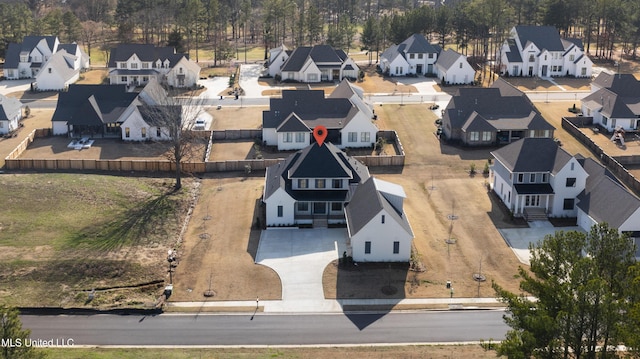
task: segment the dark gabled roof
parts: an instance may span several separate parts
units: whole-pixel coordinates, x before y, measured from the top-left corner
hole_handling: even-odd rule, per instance
[[[266,171],[264,199],[269,198],[277,189],[282,188],[293,198],[302,200],[323,199],[338,201],[345,201],[348,195],[348,190],[293,190],[290,175],[295,174],[293,178],[349,178],[349,183],[358,184],[370,177],[366,166],[353,158],[348,156],[342,151],[329,142],[320,146],[313,144],[291,155],[283,162],[268,167]]]
[[[482,130],[554,130],[555,128],[544,119],[530,100],[520,91],[502,80],[498,80],[489,88],[460,88],[450,101],[445,110],[442,121],[453,129],[465,129],[470,128]],[[482,125],[483,120],[486,124]]]
[[[370,177],[365,182],[359,185],[355,191],[351,200],[345,207],[345,214],[350,236],[353,236],[363,228],[383,210],[408,233],[413,236],[412,230],[405,213],[399,208],[394,207],[385,197],[376,186],[376,181],[374,177]]]
[[[408,38],[398,45],[398,51],[405,53],[439,53],[439,50],[427,41],[423,35],[419,34],[413,34]]]
[[[324,91],[320,90],[282,90],[282,98],[270,98],[270,110],[263,112],[263,128],[278,128],[283,121],[289,118],[290,114],[295,112],[298,117],[311,129],[318,125],[322,125],[330,129],[342,129],[353,117],[358,112],[358,108],[347,98],[342,98],[324,97]]]
[[[5,57],[4,69],[14,69],[18,68],[19,62],[20,57],[21,45],[16,43],[10,43],[8,47],[6,52]]]
[[[510,51],[506,52],[507,60],[511,63],[520,63],[523,61],[519,50],[516,43],[515,39],[508,39],[507,42]],[[517,73],[516,76],[518,75]]]
[[[514,184],[515,189],[519,195],[534,194],[554,194],[554,191],[550,184],[546,183],[542,184]]]
[[[342,50],[337,49],[337,50],[328,45],[316,45],[312,47],[299,47],[294,50],[282,66],[281,71],[290,71],[297,72],[301,70],[303,66],[309,58],[317,65],[329,65],[334,64],[338,65],[343,63],[347,56]]]
[[[138,94],[126,92],[126,85],[70,85],[68,91],[59,93],[57,106],[51,121],[64,121],[72,125],[96,125],[98,120],[103,124],[117,121],[122,113],[136,98]]]
[[[79,72],[79,69],[74,69],[74,63],[77,57],[63,49],[63,50],[54,53],[51,57],[44,65],[45,68],[36,75],[36,79],[42,78],[40,77],[47,74],[46,69],[51,68],[54,73],[59,75],[65,82],[69,80]]]
[[[562,39],[563,43],[565,41],[572,44],[582,50],[584,49],[584,46],[582,40],[578,38],[565,38],[567,39]],[[571,46],[566,46],[569,47]]]
[[[610,118],[634,118],[640,115],[640,93],[637,93],[632,96],[625,96],[614,92],[608,88],[602,88],[582,99],[583,103],[591,104],[591,106],[598,106],[601,108],[600,112],[604,115]]]
[[[463,55],[451,49],[448,49],[442,52],[441,52],[437,59],[436,64],[441,66],[446,69],[447,69],[451,68],[460,57],[463,57]]]
[[[592,81],[602,88],[606,88],[618,95],[625,97],[640,97],[640,81],[637,80],[633,74],[613,74],[602,72]]]
[[[572,156],[558,145],[552,138],[523,138],[490,153],[512,173],[521,172],[543,172],[556,173],[569,162]]]
[[[591,181],[584,191],[579,194],[577,206],[595,220],[599,223],[607,223],[613,228],[618,228],[634,213],[640,208],[640,200],[635,196],[610,177],[605,175],[597,177]],[[587,181],[591,180],[588,176]]]
[[[518,36],[523,47],[526,47],[527,43],[531,42],[535,44],[537,48],[541,51],[545,50],[550,51],[564,51],[564,47],[561,40],[558,30],[552,26],[530,26],[520,25],[515,27]]]
[[[116,48],[112,48],[110,54],[108,67],[115,68],[117,62],[127,61],[134,53],[142,62],[154,62],[158,60],[162,61],[169,60],[171,66],[175,65],[178,61],[184,57],[189,59],[189,55],[185,53],[176,53],[174,47],[156,47],[151,44],[119,44]]]
[[[288,118],[283,121],[276,129],[276,132],[311,132],[311,129],[294,113],[290,114]]]
[[[14,98],[4,96],[4,95],[0,94],[0,120],[5,120],[13,119],[16,113],[20,112],[23,105],[20,101]]]
[[[158,127],[168,127],[174,119],[180,119],[182,115],[182,106],[178,105],[148,105],[144,106],[136,106],[142,118],[148,125]]]
[[[69,43],[71,44],[60,44],[58,47],[57,51],[64,50],[68,53],[74,55],[75,55],[78,47],[78,45],[74,43]]]

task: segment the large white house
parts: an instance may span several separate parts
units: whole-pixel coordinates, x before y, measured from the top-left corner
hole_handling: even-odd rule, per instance
[[[10,43],[7,49],[4,67],[4,74],[7,79],[36,78],[55,53],[64,50],[66,53],[75,57],[70,66],[76,71],[81,71],[89,68],[89,56],[76,44],[61,44],[56,36],[25,36],[22,43]]]
[[[463,55],[451,49],[447,49],[447,50],[440,52],[439,56],[435,64],[436,74],[437,78],[441,80],[443,84],[473,84],[475,80],[475,71],[472,66],[468,63],[466,56]]]
[[[358,76],[359,69],[354,60],[347,55],[342,49],[335,49],[328,45],[316,45],[311,47],[305,46],[299,47],[292,51],[288,51],[283,44],[281,47],[271,50],[270,55],[271,56],[267,65],[270,75],[274,77],[280,76],[282,81],[291,81],[309,83],[317,83],[323,81],[341,81],[344,79],[356,79]]]
[[[500,51],[500,73],[511,76],[546,77],[571,76],[580,77],[591,77],[593,63],[584,52],[584,48],[581,40],[573,38],[563,39],[555,27],[551,26],[529,26],[519,25],[511,29],[509,38],[503,44]]]
[[[613,74],[601,72],[592,83],[591,88],[591,94],[582,99],[582,112],[585,116],[593,118],[593,123],[601,126],[609,131],[613,131],[619,128],[629,131],[635,131],[640,130],[640,108],[638,105],[640,102],[640,82],[631,74]]]
[[[57,91],[66,89],[69,85],[75,83],[79,78],[81,69],[74,66],[78,59],[75,55],[69,54],[65,50],[61,50],[52,55],[46,63],[42,66],[42,70],[35,76],[36,82],[35,88],[39,90],[46,91],[52,90]]]
[[[404,193],[402,187],[370,177],[367,166],[349,156],[328,141],[321,145],[311,144],[289,156],[286,160],[266,169],[264,191],[262,199],[266,207],[266,227],[310,225],[319,228],[325,228],[330,224],[347,224],[350,239],[348,253],[357,261],[408,261],[410,257],[413,233],[403,209]]]
[[[121,44],[111,50],[108,64],[110,84],[123,84],[131,86],[137,86],[146,85],[152,78],[160,83],[179,88],[194,86],[199,78],[200,66],[189,59],[188,54],[177,53],[173,47],[156,47],[150,44]]]
[[[22,118],[23,115],[22,111],[23,105],[20,101],[14,98],[3,96],[5,95],[0,94],[0,135],[8,134],[16,130],[19,126],[19,122]]]
[[[431,74],[436,74],[435,65],[439,55],[442,49],[437,45],[430,44],[421,34],[413,34],[400,44],[391,46],[382,53],[379,66],[382,72],[390,76],[397,76]]]
[[[330,96],[325,97],[323,90],[282,90],[282,98],[270,98],[270,110],[263,111],[262,136],[263,142],[269,146],[277,146],[278,150],[295,150],[305,148],[314,141],[312,134],[314,128],[319,125],[326,127],[328,131],[327,141],[334,143],[338,148],[345,148],[372,147],[375,143],[378,130],[373,121],[373,108],[365,102],[362,90],[347,81],[343,80],[334,90]]]

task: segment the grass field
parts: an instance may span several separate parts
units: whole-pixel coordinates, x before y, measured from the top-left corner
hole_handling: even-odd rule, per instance
[[[56,306],[71,307],[87,305],[93,307],[129,306],[138,307],[154,302],[158,292],[154,286],[120,290],[116,287],[135,285],[164,279],[166,275],[166,250],[174,246],[188,206],[191,181],[187,181],[187,190],[171,193],[172,180],[161,178],[141,178],[80,174],[7,174],[0,176],[0,184],[4,190],[0,192],[0,262],[0,302],[14,306]],[[87,302],[87,292],[94,288],[103,288],[91,303]]]

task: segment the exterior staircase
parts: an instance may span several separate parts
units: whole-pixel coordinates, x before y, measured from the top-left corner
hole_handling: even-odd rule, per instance
[[[318,216],[313,218],[313,228],[328,228],[328,219],[325,217],[327,216]]]
[[[527,222],[534,221],[546,221],[548,220],[546,212],[544,208],[536,207],[525,207],[524,210],[524,218]]]

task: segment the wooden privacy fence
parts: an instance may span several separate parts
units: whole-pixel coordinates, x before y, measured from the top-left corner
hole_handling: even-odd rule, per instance
[[[608,169],[623,183],[637,195],[640,196],[640,181],[623,166],[618,160],[619,157],[626,165],[639,163],[630,161],[638,161],[640,156],[625,156],[615,157],[609,156],[606,152],[579,129],[575,124],[582,124],[582,121],[590,119],[578,117],[570,118],[562,117],[562,128],[571,134],[590,150],[598,157],[599,157],[604,166]]]
[[[33,140],[38,137],[46,137],[51,135],[51,129],[38,129],[33,131],[7,157],[5,161],[5,167],[10,170],[35,170],[110,171],[161,172],[175,171],[175,164],[167,160],[105,160],[83,159],[31,159],[19,158]],[[191,173],[226,172],[241,171],[261,171],[284,160],[282,157],[277,159],[260,159],[186,162],[181,164],[184,172]],[[405,152],[396,131],[379,131],[378,136],[393,144],[396,151],[396,155],[364,156],[355,156],[353,157],[369,167],[392,166],[403,166],[405,162]],[[209,158],[212,140],[247,139],[261,138],[261,130],[252,130],[203,131],[198,135],[210,137],[205,158]]]

